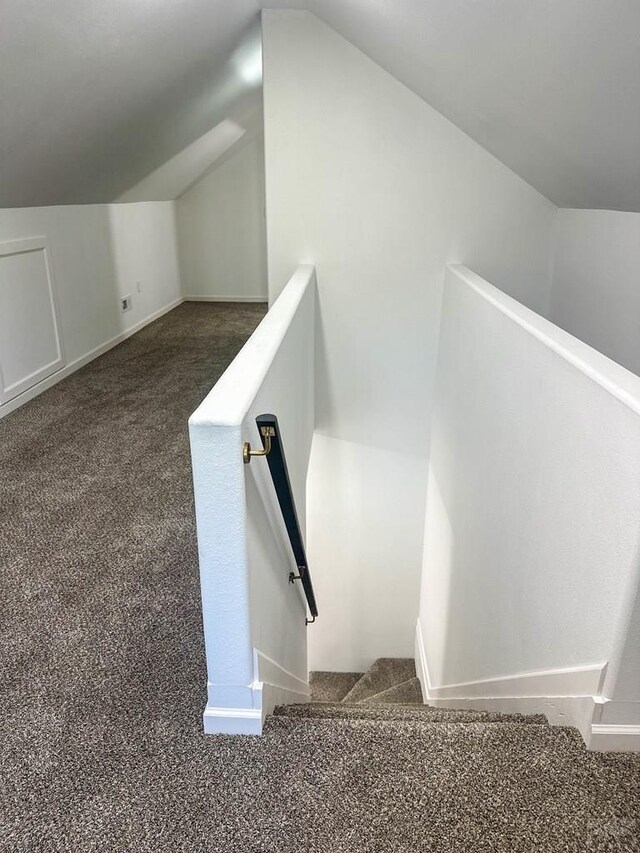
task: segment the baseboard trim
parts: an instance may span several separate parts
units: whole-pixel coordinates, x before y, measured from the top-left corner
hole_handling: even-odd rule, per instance
[[[416,624],[416,656],[418,663],[418,676],[421,680],[423,689],[430,699],[457,699],[514,697],[529,698],[544,697],[551,698],[595,695],[600,694],[606,670],[606,663],[597,663],[549,670],[527,671],[505,676],[500,676],[438,686],[433,685],[430,676],[419,618]]]
[[[275,687],[278,687],[293,692],[310,695],[310,688],[308,682],[292,673],[286,669],[260,650],[254,648],[253,652],[254,658],[254,670],[256,682],[265,682]]]
[[[282,704],[307,703],[310,699],[310,688],[308,682],[287,670],[264,653],[253,648],[253,682],[248,685],[218,685],[213,692],[210,688],[209,696],[211,703],[229,701],[230,707],[214,704],[208,704],[203,715],[204,730],[206,734],[260,735],[266,716],[271,713],[276,705]],[[239,703],[246,703],[246,707],[238,707]]]
[[[22,393],[0,405],[0,419],[14,411],[75,372],[121,343],[138,332],[143,328],[171,311],[184,302],[215,302],[232,303],[236,302],[259,303],[267,304],[267,297],[207,296],[203,297],[195,296],[181,296],[139,321],[133,326],[94,348],[84,355],[67,364]]]
[[[260,708],[247,709],[241,708],[227,708],[207,706],[203,714],[204,734],[225,734],[260,735],[262,730],[262,714]]]
[[[308,682],[293,674],[261,651],[254,648],[254,669],[256,681],[253,688],[261,693],[260,705],[263,721],[273,710],[276,705],[307,703],[310,699],[310,688]]]
[[[184,301],[183,297],[179,297],[138,322],[133,326],[91,350],[79,358],[74,360],[32,387],[0,406],[0,419],[9,414],[102,355],[132,336],[146,326],[173,310]]]
[[[590,730],[586,740],[589,750],[608,752],[640,752],[640,725],[610,724],[603,724],[595,723],[590,725]]]
[[[599,751],[640,751],[640,724],[601,723],[603,709],[608,707],[610,714],[614,703],[600,695],[607,664],[598,664],[554,670],[522,673],[511,676],[436,687],[431,683],[427,659],[419,619],[416,624],[415,643],[416,672],[420,681],[425,703],[435,707],[468,710],[480,710],[504,713],[544,714],[551,725],[572,726],[579,730],[588,749]]]
[[[430,685],[426,656],[419,617],[416,621],[415,640],[415,658],[416,674],[419,680],[423,698],[423,702],[427,703],[430,697]]]
[[[268,300],[268,296],[195,296],[184,296],[183,298],[185,302],[210,302],[233,303],[258,303],[267,304]]]

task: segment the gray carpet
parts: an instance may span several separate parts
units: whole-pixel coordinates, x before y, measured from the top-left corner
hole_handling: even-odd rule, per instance
[[[498,718],[380,701],[380,693],[410,699],[414,674],[407,662],[383,662],[358,686],[354,677],[332,679],[340,698],[325,691],[326,703],[306,708],[281,708],[268,720],[263,738],[205,737],[201,732],[205,672],[201,632],[186,419],[259,320],[262,309],[253,306],[185,305],[0,423],[0,534],[2,538],[0,665],[0,850],[27,853],[42,851],[166,853],[339,853],[640,851],[640,756],[587,754],[575,730],[550,728],[539,719]],[[342,701],[353,690],[357,706]]]
[[[312,701],[317,702],[340,702],[344,697],[361,678],[364,673],[336,672],[317,671],[310,673],[310,685]]]
[[[343,698],[342,702],[359,702],[367,700],[377,695],[398,687],[415,678],[416,674],[414,661],[410,659],[399,659],[381,658],[376,660],[367,672],[360,678]]]

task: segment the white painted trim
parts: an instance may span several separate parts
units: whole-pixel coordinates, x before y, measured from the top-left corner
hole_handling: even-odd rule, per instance
[[[505,698],[574,697],[600,694],[607,663],[602,663],[520,673],[446,685],[435,686],[431,683],[419,618],[416,624],[416,669],[425,693],[431,699],[440,699]]]
[[[608,724],[593,723],[590,727],[590,731],[586,742],[589,750],[608,752],[640,752],[640,725]]]
[[[184,296],[183,299],[187,302],[210,302],[233,303],[251,303],[268,304],[268,299],[267,295],[263,296]]]
[[[278,353],[282,342],[309,288],[315,288],[315,268],[311,265],[301,265],[297,269],[278,298],[249,339],[212,389],[189,419],[190,429],[210,427],[236,427],[242,424]]]
[[[83,356],[75,360],[21,394],[4,404],[0,408],[0,418],[17,409],[37,396],[119,344],[162,316],[174,309],[184,301],[181,296],[137,323],[132,327],[93,349]]]
[[[423,702],[427,703],[429,698],[429,688],[430,686],[426,656],[419,617],[416,621],[415,640],[415,660],[416,674],[420,682],[421,690],[423,698]]]
[[[262,688],[262,720],[263,724],[267,716],[272,713],[275,707],[279,705],[300,704],[304,704],[310,702],[310,693],[290,690],[267,683],[263,683]]]
[[[305,703],[309,701],[311,692],[308,682],[302,679],[285,669],[272,659],[258,650],[254,648],[254,669],[256,676],[254,687],[255,691],[260,691],[260,706],[262,710],[262,722],[271,713],[277,704],[294,704]]]
[[[288,671],[268,656],[254,648],[253,655],[254,681],[249,686],[251,693],[247,695],[247,701],[252,707],[228,707],[207,705],[203,715],[204,730],[206,734],[260,735],[265,718],[278,704],[307,703],[310,699],[310,688],[308,682]],[[237,690],[231,689],[230,695],[235,697],[235,703],[246,690],[246,686],[239,686]],[[217,700],[224,697],[224,691],[216,691]],[[230,690],[227,685],[225,692]]]
[[[431,683],[419,618],[416,623],[415,644],[416,673],[420,681],[425,703],[431,706],[464,710],[477,710],[501,713],[544,714],[551,725],[573,726],[579,730],[588,749],[600,751],[640,751],[640,724],[603,724],[599,722],[609,701],[600,695],[607,664],[599,664],[544,671],[521,673],[510,676],[436,687]]]
[[[54,274],[50,258],[49,244],[46,236],[14,240],[0,243],[0,257],[6,257],[42,251],[45,270],[57,357],[50,362],[42,366],[8,386],[4,386],[2,373],[0,369],[0,418],[7,409],[9,403],[18,398],[62,370],[65,364],[65,355],[63,343],[60,332],[59,313]]]
[[[203,717],[204,734],[228,734],[257,735],[261,734],[263,717],[260,708],[249,709],[241,708],[227,708],[206,706]]]
[[[640,378],[633,373],[526,307],[462,265],[451,265],[447,268],[460,280],[500,311],[589,378],[637,414],[640,414]]]
[[[515,695],[525,698],[545,696],[550,697],[596,695],[599,690],[606,664],[594,664],[596,665],[579,666],[522,673],[436,687],[430,686],[429,691],[431,698],[511,697]]]
[[[310,695],[310,689],[308,681],[301,678],[285,669],[275,661],[259,650],[254,648],[254,670],[256,674],[256,681],[265,682],[278,687],[303,694]]]

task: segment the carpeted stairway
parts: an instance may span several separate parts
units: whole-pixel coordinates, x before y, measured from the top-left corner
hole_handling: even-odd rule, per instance
[[[331,813],[333,845],[293,846],[291,850],[372,851],[501,851],[640,851],[640,756],[600,755],[586,752],[576,729],[550,727],[544,716],[489,713],[481,711],[434,708],[424,705],[413,660],[378,659],[366,673],[311,673],[311,703],[277,707],[266,728],[266,736],[276,738],[302,754],[307,766],[306,808],[324,823],[323,799]]]
[[[312,719],[371,720],[395,721],[412,720],[419,722],[471,722],[533,724],[546,725],[546,717],[538,715],[508,715],[481,711],[455,710],[429,707],[423,703],[420,684],[415,672],[415,665],[412,659],[393,659],[383,658],[375,661],[366,673],[348,673],[312,672],[310,678],[312,694],[310,703],[277,707],[273,713],[277,716]]]
[[[260,738],[203,736],[201,714],[206,701],[204,658],[186,419],[255,327],[263,312],[261,305],[184,305],[0,422],[0,851],[10,853],[490,853],[558,853],[640,851],[640,756],[588,754],[576,730],[550,727],[542,720],[422,707],[411,662],[378,661],[367,674],[314,674],[313,703],[276,709]]]

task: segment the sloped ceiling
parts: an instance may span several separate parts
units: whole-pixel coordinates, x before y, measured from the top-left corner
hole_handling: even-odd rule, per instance
[[[234,71],[232,58],[238,46],[256,30],[260,7],[307,9],[321,18],[560,206],[640,210],[640,0],[171,0],[2,0],[0,36],[0,206],[112,201],[224,119],[241,122],[255,107],[255,94]]]
[[[2,0],[0,14],[0,207],[110,202],[226,118],[242,124],[255,107],[255,81],[246,80],[234,60],[239,45],[248,39],[252,43],[260,22],[255,0],[25,0]]]
[[[559,206],[631,210],[640,211],[640,0],[264,0],[263,7],[306,8],[326,22]]]

